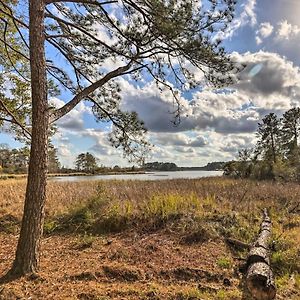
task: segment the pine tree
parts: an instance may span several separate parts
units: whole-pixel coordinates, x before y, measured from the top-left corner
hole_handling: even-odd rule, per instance
[[[257,134],[258,140],[256,148],[256,153],[260,155],[262,159],[269,162],[276,163],[279,156],[281,147],[280,140],[280,122],[278,118],[274,113],[270,113],[263,118],[261,123],[258,124],[258,129]]]
[[[288,160],[294,159],[299,160],[299,152],[298,141],[300,133],[300,107],[296,107],[289,110],[283,114],[282,122],[281,141],[282,139],[283,150]]]
[[[59,160],[57,156],[57,149],[51,144],[53,143],[49,143],[48,152],[48,172],[52,173],[56,173],[58,172],[60,168],[60,164]]]
[[[97,168],[97,160],[91,153],[87,152],[88,153],[82,153],[78,155],[75,162],[76,168],[79,171],[83,171],[89,173],[93,173]]]
[[[9,2],[0,0],[1,13],[17,27],[23,27],[18,32],[24,44],[28,46],[30,69],[31,99],[31,122],[30,126],[31,144],[28,179],[22,225],[15,258],[11,274],[24,275],[38,270],[39,244],[42,233],[46,190],[48,143],[50,126],[69,112],[80,102],[86,100],[92,102],[94,115],[100,121],[109,121],[114,126],[109,139],[115,147],[122,149],[127,156],[136,159],[142,159],[147,149],[148,144],[144,137],[146,128],[135,112],[123,112],[120,107],[120,87],[115,79],[126,75],[135,80],[142,78],[152,78],[160,88],[170,90],[174,98],[174,123],[180,120],[180,104],[177,89],[193,88],[203,83],[203,79],[199,80],[194,76],[189,66],[202,71],[207,82],[220,87],[232,82],[231,74],[235,67],[215,37],[216,33],[225,29],[233,17],[236,0],[222,0],[208,1],[204,8],[195,0],[178,1],[160,0],[149,1],[141,0],[108,1],[92,0],[29,0],[28,15],[23,18],[12,10]],[[49,89],[48,75],[62,87],[72,92],[72,98],[62,107],[56,110],[48,104]],[[45,45],[56,52],[55,57],[61,56],[70,67],[64,69],[49,57],[46,60]],[[114,69],[108,69],[103,66],[109,60],[118,64]],[[3,39],[4,46],[16,50],[13,44]],[[28,44],[25,38],[28,34],[29,40]],[[25,22],[29,16],[29,25]],[[172,83],[168,82],[166,78],[170,79]],[[27,30],[27,35],[22,34]]]
[[[82,171],[84,167],[85,154],[83,153],[82,153],[78,155],[75,162],[76,167],[77,171]]]

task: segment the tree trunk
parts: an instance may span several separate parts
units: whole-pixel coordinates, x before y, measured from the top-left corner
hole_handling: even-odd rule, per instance
[[[264,217],[261,226],[261,230],[258,238],[251,248],[247,261],[248,269],[246,277],[246,282],[248,289],[254,298],[258,300],[270,300],[274,299],[276,295],[276,291],[273,274],[270,265],[269,252],[269,242],[271,235],[271,221],[267,213],[266,208],[264,211]]]
[[[38,269],[40,238],[41,238],[44,218],[44,207],[46,196],[47,162],[48,130],[49,116],[48,112],[47,91],[46,66],[44,48],[44,15],[45,5],[43,0],[30,0],[29,4],[30,24],[29,22],[30,52],[31,84],[32,100],[32,133],[31,148],[29,164],[29,170],[21,230],[16,252],[16,256],[10,273],[13,275],[24,275],[30,273],[36,272]]]
[[[275,143],[274,138],[274,134],[272,131],[271,136],[272,150],[273,158],[273,162],[276,163],[276,154]]]

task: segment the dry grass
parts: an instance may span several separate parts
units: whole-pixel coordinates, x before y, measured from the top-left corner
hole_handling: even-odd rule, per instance
[[[233,251],[224,244],[224,236],[231,236],[251,243],[259,228],[262,207],[270,208],[274,231],[275,250],[272,255],[272,263],[276,273],[279,299],[300,300],[300,264],[299,260],[300,248],[300,223],[299,208],[300,185],[288,183],[259,182],[218,178],[207,178],[197,180],[139,181],[101,181],[62,183],[50,181],[48,185],[48,200],[46,208],[46,230],[53,233],[45,237],[43,242],[41,264],[42,271],[39,278],[25,278],[5,285],[2,293],[0,288],[0,299],[43,299],[174,299],[178,300],[197,299],[215,299],[220,300],[249,299],[242,286],[242,275],[238,271],[240,264],[239,257],[245,257],[246,253]],[[9,268],[12,261],[16,238],[15,231],[9,229],[20,221],[22,211],[25,183],[24,179],[0,181],[0,274]],[[223,284],[225,278],[230,279],[230,287]],[[107,234],[93,235],[103,231]],[[119,232],[114,235],[111,231]]]
[[[183,196],[193,194],[200,198],[206,198],[209,196],[215,196],[217,205],[222,203],[223,207],[235,211],[241,211],[241,208],[245,213],[259,210],[263,207],[285,209],[290,208],[300,200],[300,185],[292,183],[284,183],[258,182],[243,180],[236,180],[220,178],[207,178],[200,180],[184,179],[174,180],[152,181],[127,181],[117,180],[107,181],[59,182],[49,181],[47,191],[48,197],[46,210],[48,215],[53,215],[64,212],[75,205],[86,201],[96,194],[100,190],[104,190],[110,198],[119,201],[124,201],[128,200],[134,202],[149,201],[154,195],[166,195],[170,194]],[[25,179],[10,179],[0,181],[0,215],[9,214],[20,216],[22,212],[26,181]]]
[[[65,212],[77,203],[87,200],[95,194],[97,186],[96,182],[61,183],[57,183],[50,180],[47,189],[47,200],[46,215],[51,216]],[[19,218],[21,218],[24,200],[26,181],[25,179],[10,179],[8,180],[0,180],[0,215],[11,214]]]

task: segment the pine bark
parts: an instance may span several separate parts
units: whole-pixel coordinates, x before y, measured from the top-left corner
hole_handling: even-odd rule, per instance
[[[32,135],[28,177],[24,207],[24,211],[19,239],[16,252],[15,260],[10,273],[13,275],[24,275],[30,273],[38,272],[40,238],[41,240],[44,217],[44,206],[46,198],[47,160],[48,132],[49,117],[48,112],[47,89],[46,68],[46,64],[44,48],[44,19],[45,3],[41,0],[29,0],[29,14],[30,19],[29,23],[30,55],[31,81],[32,103]]]

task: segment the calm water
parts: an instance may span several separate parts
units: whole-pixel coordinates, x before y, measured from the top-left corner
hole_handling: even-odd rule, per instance
[[[67,182],[80,181],[103,180],[119,179],[120,180],[158,180],[175,179],[184,178],[189,179],[205,177],[220,176],[224,173],[221,171],[175,171],[173,172],[154,172],[143,174],[131,174],[109,175],[85,176],[76,176],[54,177],[50,178],[50,180]]]

